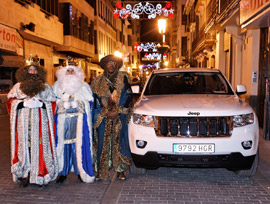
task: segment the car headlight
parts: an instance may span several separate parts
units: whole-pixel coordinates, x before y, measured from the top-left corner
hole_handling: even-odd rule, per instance
[[[233,123],[234,127],[239,127],[244,126],[249,124],[253,124],[254,122],[254,114],[252,113],[248,114],[238,115],[233,116]]]
[[[149,127],[155,127],[155,120],[154,116],[143,115],[139,114],[133,114],[133,123],[140,125],[141,125]]]

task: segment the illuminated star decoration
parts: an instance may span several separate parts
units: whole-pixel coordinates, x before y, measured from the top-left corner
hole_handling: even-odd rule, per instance
[[[122,6],[121,2],[117,2],[115,5],[114,15],[114,18],[119,18],[125,19],[129,17],[130,16],[134,19],[139,19],[141,14],[145,13],[146,14],[148,15],[148,19],[152,19],[156,18],[157,14],[159,17],[162,13],[165,17],[173,18],[174,16],[174,9],[172,8],[172,4],[171,2],[167,2],[165,7],[163,7],[163,9],[161,4],[157,4],[156,7],[152,4],[148,2],[143,6],[142,2],[135,4],[133,8],[132,7],[130,4],[127,4],[125,8]]]

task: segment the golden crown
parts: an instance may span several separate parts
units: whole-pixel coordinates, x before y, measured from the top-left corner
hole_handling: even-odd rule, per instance
[[[78,64],[75,60],[75,59],[70,56],[68,56],[64,63],[64,66],[77,66]]]

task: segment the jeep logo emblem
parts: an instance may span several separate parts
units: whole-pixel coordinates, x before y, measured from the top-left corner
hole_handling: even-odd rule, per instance
[[[186,114],[189,115],[195,115],[199,116],[200,114],[200,112],[192,112],[190,111]]]

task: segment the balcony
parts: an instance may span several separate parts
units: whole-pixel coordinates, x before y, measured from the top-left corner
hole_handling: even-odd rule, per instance
[[[50,1],[51,0],[46,0],[42,2],[43,1],[37,0],[16,0],[14,1],[20,4],[25,7],[29,7],[27,6],[30,5],[34,3],[38,5],[40,7],[40,11],[41,11],[45,14],[47,18],[54,15],[57,16],[58,16],[58,0]]]
[[[64,38],[64,45],[62,45],[58,47],[58,51],[62,52],[73,53],[79,56],[90,57],[94,57],[94,45],[92,45],[73,36],[69,35],[65,35]]]
[[[207,6],[206,11],[206,25],[205,32],[208,32],[210,30],[215,30],[216,23],[215,25],[215,23],[218,12],[218,0],[211,0]]]
[[[222,14],[233,2],[237,2],[234,0],[220,0],[220,14]]]
[[[206,11],[207,9],[206,16],[206,22],[207,24],[214,19],[215,19],[216,16],[218,12],[218,1],[216,0],[211,0],[207,6]]]
[[[220,7],[219,11],[220,9],[219,16],[217,18],[217,23],[221,24],[224,21],[228,18],[230,18],[231,14],[233,14],[233,12],[237,9],[239,9],[239,6],[240,0],[220,0]]]
[[[205,32],[205,24],[204,24],[199,31],[195,39],[192,43],[192,53],[199,52],[204,49],[207,48],[212,47],[216,42],[216,37],[215,32]]]

